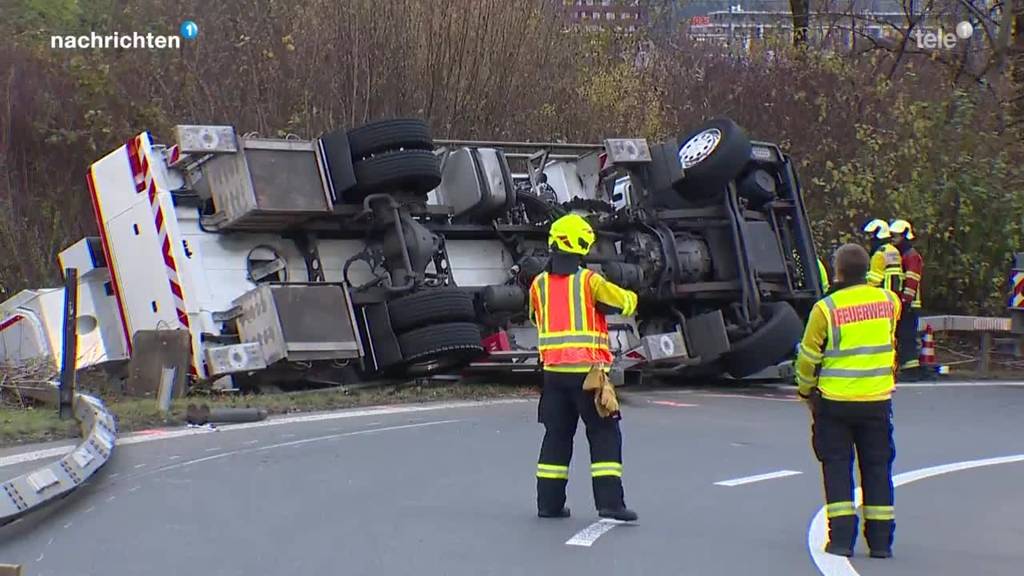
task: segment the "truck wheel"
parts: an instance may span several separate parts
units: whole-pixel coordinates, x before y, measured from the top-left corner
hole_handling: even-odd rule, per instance
[[[730,119],[722,118],[712,120],[697,130],[681,139],[682,144],[677,154],[683,171],[683,177],[674,183],[674,189],[686,199],[696,201],[708,201],[721,198],[728,184],[740,174],[751,158],[751,145],[749,139],[742,129]]]
[[[355,190],[356,194],[362,197],[374,193],[387,193],[401,191],[424,195],[438,186],[441,181],[439,160],[432,152],[424,150],[405,150],[372,157],[355,163],[354,170],[357,184]]]
[[[754,333],[732,344],[729,352],[724,355],[723,360],[727,373],[736,378],[744,378],[786,359],[792,358],[796,346],[802,336],[804,326],[793,307],[787,302],[763,303],[761,313],[765,321]]]
[[[471,322],[476,319],[473,295],[457,288],[439,288],[425,290],[395,299],[387,303],[393,329],[399,334],[430,324],[457,322]]]
[[[401,334],[398,338],[400,347],[406,363],[406,374],[410,376],[421,376],[459,367],[468,363],[484,352],[481,342],[481,332],[475,323],[457,322],[427,326]]]
[[[401,150],[432,150],[434,146],[430,127],[421,119],[393,119],[367,124],[349,131],[347,135],[353,160],[357,161],[381,152]]]

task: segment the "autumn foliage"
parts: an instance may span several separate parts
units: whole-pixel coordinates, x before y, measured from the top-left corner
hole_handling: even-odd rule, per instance
[[[648,38],[566,30],[561,0],[224,0],[218,1],[0,0],[0,177],[0,300],[23,288],[56,283],[56,252],[96,228],[83,178],[88,164],[143,129],[165,139],[177,123],[224,123],[265,135],[314,137],[327,130],[393,116],[427,117],[439,137],[589,141],[616,135],[677,137],[708,117],[731,116],[756,138],[781,143],[797,161],[819,250],[853,238],[865,216],[908,218],[915,224],[927,265],[924,283],[925,307],[932,311],[1003,313],[1006,277],[1012,252],[1024,248],[1024,127],[1014,115],[1017,68],[1010,66],[1002,80],[979,83],[952,77],[945,63],[920,55],[894,57],[889,51],[830,51],[769,41],[745,54],[689,42],[683,29]],[[93,31],[174,34],[185,16],[199,24],[199,37],[177,50],[52,50],[49,35]]]

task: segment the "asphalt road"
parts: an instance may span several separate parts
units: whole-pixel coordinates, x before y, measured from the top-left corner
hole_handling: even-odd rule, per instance
[[[0,530],[0,562],[23,563],[27,575],[160,575],[393,574],[447,575],[590,574],[598,573],[791,576],[820,574],[808,551],[808,523],[822,505],[819,469],[810,452],[807,410],[784,391],[761,389],[746,392],[678,391],[627,394],[624,420],[626,501],[642,515],[638,526],[595,526],[582,424],[570,484],[571,519],[543,521],[535,517],[533,469],[541,435],[534,401],[358,416],[342,414],[325,419],[157,440],[121,446],[104,472],[67,500]],[[949,473],[898,487],[896,558],[871,561],[862,548],[846,575],[1019,574],[1023,561],[1024,461]],[[896,393],[897,473],[979,458],[1024,454],[1019,413],[1024,409],[1024,386],[905,388]],[[715,483],[772,473],[779,477],[726,486]],[[4,478],[32,464],[20,464],[0,468]]]

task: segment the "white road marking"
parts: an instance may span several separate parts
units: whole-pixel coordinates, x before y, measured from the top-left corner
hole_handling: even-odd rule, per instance
[[[108,476],[109,479],[113,479],[119,476],[121,474],[119,473],[113,473]]]
[[[196,459],[189,460],[159,468],[131,476],[129,478],[136,478],[162,472],[183,468],[194,464],[221,459],[231,456],[259,452],[279,448],[296,446],[308,443],[344,437],[355,436],[390,431],[423,427],[461,422],[461,420],[443,420],[412,424],[369,429],[341,433],[302,439],[298,440],[258,447],[234,450]]]
[[[762,396],[753,395],[731,394],[705,393],[698,393],[697,396],[717,398],[735,398],[751,400],[760,400],[782,402],[799,402],[799,398],[785,398]]]
[[[259,440],[251,440],[243,443],[245,445],[253,445],[259,443]]]
[[[29,462],[50,458],[59,458],[73,451],[76,446],[73,445],[51,448],[26,452],[3,457],[0,457],[0,467],[4,467]]]
[[[860,576],[847,558],[833,555],[823,552],[826,541],[827,521],[824,505],[818,511],[812,520],[808,532],[808,549],[815,565],[823,576]],[[894,487],[941,475],[970,469],[1011,463],[1024,462],[1024,454],[953,463],[920,469],[899,474],[893,477]],[[862,501],[862,490],[858,488],[855,494],[855,500],[859,506]]]
[[[780,471],[744,477],[716,482],[713,484],[720,486],[733,487],[772,479],[788,477],[803,474],[799,471],[787,470],[780,470]]]
[[[109,502],[111,502],[115,500],[116,498],[116,496],[109,496],[106,501]]]
[[[207,452],[214,452],[222,449],[220,448],[222,447],[211,447],[213,448],[208,448],[203,451]]]
[[[565,542],[565,545],[585,547],[591,547],[595,541],[603,535],[622,523],[613,520],[603,519],[590,525]]]
[[[69,528],[73,525],[73,522],[67,522],[63,527],[64,529],[68,529]]]
[[[464,401],[432,403],[415,405],[389,406],[275,418],[258,422],[226,425],[215,429],[203,428],[156,430],[121,436],[116,442],[118,446],[138,444],[183,437],[227,431],[252,429],[300,423],[307,423],[372,416],[380,416],[424,412],[439,410],[481,407],[532,402],[536,399],[511,398],[482,401]],[[64,456],[75,449],[75,445],[68,445],[0,457],[0,468],[23,463]]]
[[[138,485],[136,485],[128,490],[129,493],[132,493],[140,489],[142,487]]]
[[[90,507],[84,511],[84,513],[88,513],[93,511],[95,510],[95,506],[92,506]]]
[[[135,469],[140,469],[147,466],[147,464],[143,463],[142,464],[138,464],[133,467]]]
[[[659,405],[674,407],[697,407],[697,404],[683,403],[667,400],[650,400],[649,403]]]
[[[173,461],[174,460],[180,459],[182,457],[179,455],[173,455],[168,457],[168,459]]]

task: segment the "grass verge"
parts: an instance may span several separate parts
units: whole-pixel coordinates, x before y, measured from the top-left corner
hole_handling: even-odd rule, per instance
[[[354,390],[339,388],[315,391],[266,395],[192,397],[175,400],[168,415],[160,413],[155,400],[107,397],[103,400],[117,418],[120,433],[159,427],[180,426],[186,424],[186,411],[189,404],[206,404],[212,407],[252,407],[266,409],[270,415],[320,411],[388,404],[404,404],[451,400],[477,400],[513,397],[527,397],[536,394],[536,389],[528,386],[519,386],[459,383],[447,385],[385,387]],[[55,407],[43,406],[28,408],[0,405],[0,447],[13,445],[78,437],[79,432],[74,420],[60,421]]]

